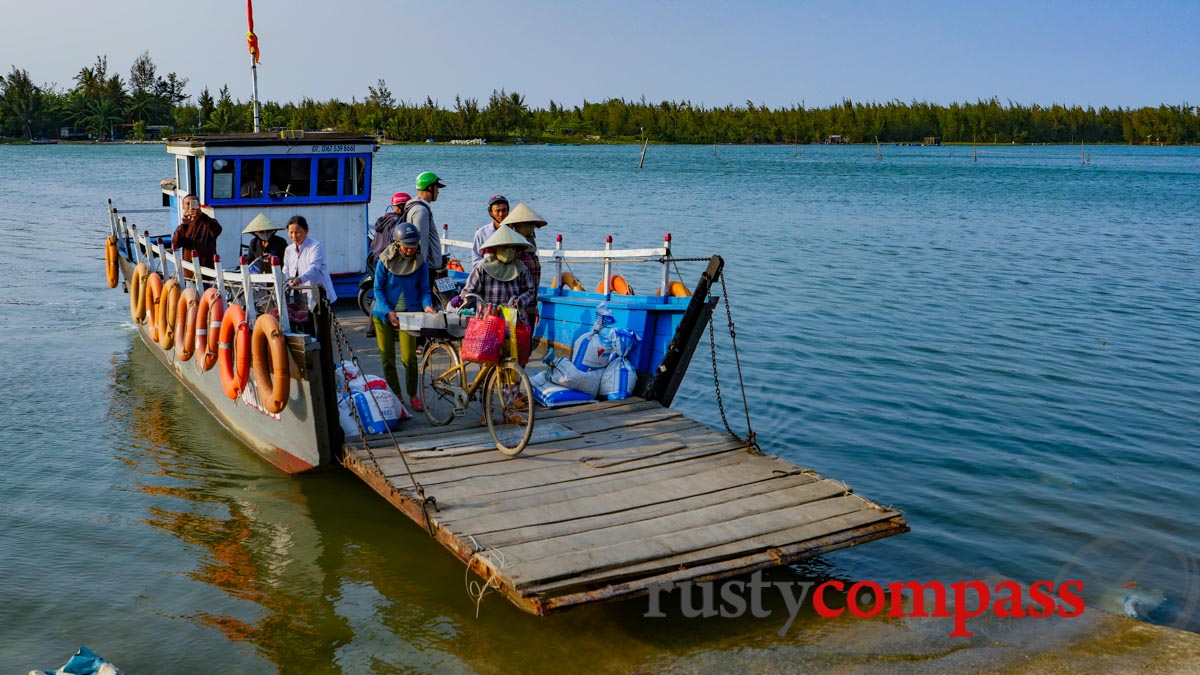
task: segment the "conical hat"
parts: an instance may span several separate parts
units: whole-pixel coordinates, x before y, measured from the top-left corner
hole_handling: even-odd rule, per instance
[[[518,224],[531,223],[539,227],[545,226],[548,222],[541,217],[529,207],[522,202],[512,209],[509,214],[501,223],[501,225],[513,225]]]
[[[494,233],[490,235],[480,248],[481,252],[485,252],[491,248],[503,246],[514,246],[526,250],[533,248],[528,240],[510,228],[503,226],[496,229]]]
[[[247,234],[263,231],[275,231],[283,228],[273,222],[264,214],[260,212],[244,229],[242,233]]]

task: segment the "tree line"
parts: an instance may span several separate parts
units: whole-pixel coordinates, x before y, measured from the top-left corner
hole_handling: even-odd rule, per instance
[[[522,140],[627,141],[642,139],[670,143],[818,143],[836,135],[848,142],[920,142],[933,136],[949,143],[1059,143],[1200,144],[1200,109],[1187,104],[1136,108],[1024,104],[996,99],[942,105],[922,101],[856,102],[847,99],[833,106],[810,108],[802,104],[774,109],[748,101],[742,106],[707,107],[689,102],[611,99],[571,106],[551,101],[546,108],[531,108],[521,93],[495,89],[487,100],[457,97],[449,108],[427,96],[419,104],[397,98],[381,78],[362,99],[261,103],[261,128],[355,130],[395,142],[484,138],[490,141]],[[106,55],[79,70],[70,89],[34,84],[26,70],[15,67],[0,82],[0,134],[17,137],[58,137],[65,128],[71,137],[102,139],[131,138],[142,140],[172,133],[251,131],[253,115],[250,102],[233,99],[226,84],[214,97],[206,87],[194,98],[185,92],[189,80],[172,72],[162,77],[147,51],[133,62],[127,79],[109,71]]]

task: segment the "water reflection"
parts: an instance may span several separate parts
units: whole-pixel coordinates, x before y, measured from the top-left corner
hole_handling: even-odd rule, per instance
[[[224,431],[140,343],[131,345],[128,361],[115,367],[115,395],[111,400],[110,417],[125,421],[130,434],[122,459],[140,472],[135,490],[153,498],[144,523],[183,542],[194,555],[191,569],[179,570],[191,579],[222,591],[230,602],[198,606],[178,618],[214,629],[231,642],[252,644],[261,656],[275,663],[333,663],[336,644],[349,642],[353,636],[345,619],[339,616],[327,598],[335,591],[336,579],[326,574],[325,549],[299,482],[277,474]]]

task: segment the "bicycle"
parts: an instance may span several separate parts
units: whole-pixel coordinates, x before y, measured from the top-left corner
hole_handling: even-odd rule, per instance
[[[468,385],[465,361],[461,358],[460,349],[455,349],[448,333],[442,331],[432,337],[425,346],[420,365],[420,386],[426,416],[433,426],[447,425],[454,417],[463,417],[478,393],[482,393],[486,423],[498,450],[505,455],[516,456],[522,452],[531,439],[534,422],[534,400],[530,379],[514,357],[502,356],[498,364],[482,363],[479,371]]]

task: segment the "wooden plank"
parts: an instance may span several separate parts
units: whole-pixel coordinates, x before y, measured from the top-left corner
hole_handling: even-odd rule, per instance
[[[417,413],[404,428],[390,433],[368,435],[368,444],[373,448],[394,448],[393,438],[399,441],[410,439],[430,439],[444,435],[461,433],[465,430],[485,428],[481,421],[483,414],[481,405],[477,402],[473,402],[465,415],[445,426],[434,426],[429,424],[423,413]],[[639,399],[629,399],[622,401],[607,401],[584,405],[572,408],[572,412],[538,409],[535,413],[536,422],[569,416],[573,419],[580,419],[652,409],[662,409],[660,404]],[[407,446],[407,442],[400,445]]]
[[[602,436],[579,437],[536,446],[516,457],[508,457],[498,453],[486,453],[478,457],[457,457],[445,462],[434,458],[413,462],[419,464],[426,481],[445,483],[460,479],[470,479],[486,476],[492,477],[517,472],[536,471],[552,465],[561,465],[566,462],[574,463],[611,453],[628,452],[630,448],[649,447],[669,436],[675,441],[685,444],[689,442],[714,442],[722,437],[704,428],[693,425],[682,426],[670,420],[626,428],[619,437],[605,443],[598,441],[617,436],[616,432]],[[383,461],[380,466],[394,466]],[[389,471],[387,475],[396,475]]]
[[[672,498],[665,498],[656,503],[640,504],[622,509],[620,499],[607,499],[588,505],[598,512],[573,516],[555,510],[552,516],[563,520],[540,522],[536,520],[512,528],[503,523],[493,523],[494,531],[476,528],[476,523],[464,524],[479,544],[489,547],[509,547],[538,540],[556,538],[608,528],[618,528],[630,524],[724,504],[740,505],[748,498],[775,492],[789,491],[789,497],[796,498],[795,488],[814,483],[821,486],[816,492],[805,495],[805,499],[813,501],[843,494],[845,489],[828,481],[818,481],[807,475],[794,475],[778,478],[768,478],[747,484],[730,484],[726,481],[699,487],[697,493],[684,493]]]
[[[633,439],[650,440],[655,436],[674,431],[681,432],[696,428],[694,424],[684,418],[625,428],[601,435],[584,436],[563,427],[569,434],[560,439],[535,440],[519,457],[520,461],[545,457],[566,451],[592,447],[601,457],[615,451],[611,446]],[[425,456],[415,462],[417,471],[422,473],[489,464],[508,461],[513,459],[494,452],[481,452],[471,456],[458,455],[445,457]],[[399,456],[393,452],[390,456]],[[489,450],[495,450],[493,445]]]
[[[492,449],[496,448],[490,433],[486,426],[449,434],[438,435],[404,441],[398,445],[412,458],[451,456],[446,452],[436,452],[465,447],[484,445]],[[548,422],[541,425],[535,424],[531,444],[536,439],[552,440],[557,437],[568,438],[575,438],[582,435],[558,423]],[[373,453],[377,457],[389,456],[384,450],[391,450],[390,456],[398,456],[397,447],[393,445],[389,447],[380,448]],[[435,451],[430,454],[422,454],[426,451]]]
[[[592,469],[581,464],[574,463],[505,476],[503,482],[490,480],[488,477],[465,479],[439,485],[434,490],[449,502],[466,498],[478,500],[493,499],[511,492],[538,485],[544,490],[548,486],[594,480],[598,476],[641,471],[658,471],[662,465],[690,461],[698,457],[742,450],[744,446],[737,442],[730,441],[683,448],[678,450],[602,470]],[[670,439],[660,442],[671,443]]]
[[[439,515],[439,523],[476,534],[486,534],[566,522],[611,514],[642,511],[646,508],[699,496],[750,487],[762,482],[774,481],[782,485],[781,478],[801,477],[793,483],[797,485],[824,480],[815,474],[774,472],[767,466],[750,467],[740,460],[731,463],[720,455],[659,467],[654,471],[618,475],[605,480],[580,482],[549,494],[528,495],[498,502],[467,506],[456,505]]]
[[[422,434],[399,434],[395,436],[397,441],[402,441],[401,448],[425,449],[425,443],[438,441],[445,436],[466,434],[469,430],[486,430],[486,424],[478,419],[471,419],[468,430],[463,430],[457,423],[446,426],[426,426],[429,431]],[[372,443],[372,447],[394,447],[389,436],[373,436],[377,441]],[[581,414],[577,419],[601,418],[613,414],[612,411],[593,411],[595,412]],[[547,422],[546,418],[536,414],[534,426],[535,430],[539,422]],[[561,418],[551,418],[557,423],[563,423]],[[455,425],[455,429],[450,428]]]
[[[454,455],[443,457],[428,456],[415,460],[409,452],[409,467],[420,473],[502,462],[517,461],[580,448],[594,448],[601,452],[610,451],[607,446],[635,438],[645,438],[657,434],[695,428],[695,424],[685,418],[632,427],[601,435],[583,436],[576,434],[577,438],[566,439],[533,444],[516,460],[496,452],[482,452],[472,456]],[[371,450],[375,458],[379,459],[400,457],[396,447]],[[370,461],[365,449],[354,449],[353,454],[362,461]]]
[[[575,590],[609,584],[637,583],[628,580],[647,580],[659,575],[693,568],[697,575],[704,574],[704,566],[709,566],[719,561],[725,561],[724,568],[733,570],[729,574],[737,574],[736,564],[729,561],[746,560],[752,556],[773,553],[777,562],[785,551],[794,560],[812,557],[800,555],[807,547],[814,547],[813,556],[829,552],[821,543],[833,539],[855,542],[855,537],[850,533],[876,528],[885,521],[898,518],[896,512],[864,510],[720,546],[654,560],[649,562],[582,575],[543,584],[524,587],[521,592],[528,596],[547,596],[560,597]],[[900,520],[894,528],[896,533],[907,531],[907,526]]]
[[[848,491],[842,484],[829,480],[807,481],[783,491],[770,491],[741,498],[712,500],[696,508],[682,511],[666,509],[661,516],[631,520],[620,517],[592,519],[595,527],[561,536],[550,536],[519,545],[509,545],[504,552],[506,558],[515,563],[583,552],[678,535],[686,539],[699,528],[755,516],[763,516],[782,510],[811,505],[847,495]],[[772,530],[787,528],[795,523],[785,522],[762,524]],[[735,540],[746,538],[743,533],[734,533]],[[861,506],[862,500],[855,497],[854,506]],[[673,555],[682,549],[672,549]],[[799,514],[806,519],[808,514]]]
[[[594,417],[584,419],[570,418],[558,420],[563,424],[581,433],[596,433],[627,426],[631,426],[682,416],[680,412],[659,407],[654,409],[644,410],[622,414],[600,414]]]
[[[551,419],[559,417],[578,417],[585,414],[602,411],[619,412],[623,410],[630,412],[663,407],[658,402],[645,400],[639,397],[632,397],[622,400],[616,400],[600,401],[563,408],[543,410],[539,407],[538,412],[539,419]]]
[[[433,494],[453,498],[469,495],[494,495],[533,485],[552,485],[560,482],[590,479],[608,473],[631,471],[678,461],[685,461],[691,457],[733,450],[743,446],[740,441],[711,436],[697,449],[690,448],[688,441],[675,434],[663,434],[644,446],[650,456],[605,469],[595,469],[578,461],[593,450],[587,449],[558,453],[550,457],[526,458],[520,462],[510,461],[500,465],[493,464],[483,468],[469,467],[464,470],[449,470],[422,477],[422,482]],[[655,452],[660,447],[675,446],[673,451],[663,454]],[[385,463],[392,460],[380,460],[380,468],[386,470]],[[542,468],[530,468],[539,460]]]
[[[586,481],[578,481],[555,486],[534,485],[528,488],[473,501],[468,498],[444,502],[437,516],[439,523],[451,523],[530,508],[544,510],[557,509],[565,502],[572,502],[625,489],[639,488],[651,491],[661,483],[673,480],[703,479],[708,473],[725,472],[751,479],[778,471],[785,473],[794,469],[791,464],[779,459],[734,452],[708,456],[657,467],[654,471],[609,474]],[[752,465],[746,460],[751,456],[754,460]],[[819,475],[810,473],[815,479],[820,479]]]
[[[460,457],[465,455],[496,451],[496,444],[489,431],[483,439],[474,442],[447,446],[440,446],[436,449],[414,452],[409,456],[416,459],[430,459],[452,457]],[[529,442],[530,446],[544,443],[564,441],[582,437],[580,433],[558,424],[548,423],[540,425],[536,425],[532,432]]]
[[[722,545],[784,529],[791,525],[811,523],[863,510],[862,499],[853,495],[784,507],[776,495],[752,498],[752,500],[771,503],[771,509],[759,504],[751,514],[741,517],[733,516],[717,521],[708,521],[700,512],[666,517],[674,522],[666,525],[673,530],[665,534],[656,534],[645,522],[629,526],[644,534],[642,538],[619,541],[600,547],[587,546],[581,550],[566,550],[561,541],[553,540],[521,545],[502,550],[506,561],[505,573],[518,589],[531,585],[656,559]],[[693,523],[691,529],[679,529],[683,521]],[[554,550],[560,551],[559,555],[547,554]],[[584,540],[586,535],[574,535],[579,539]]]

